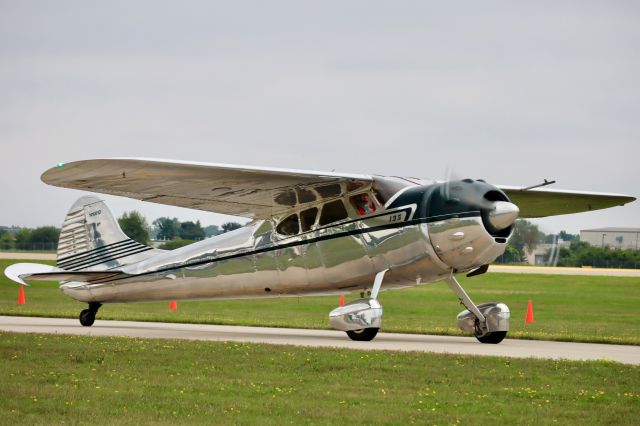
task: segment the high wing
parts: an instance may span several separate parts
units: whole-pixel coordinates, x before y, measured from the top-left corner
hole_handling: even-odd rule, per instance
[[[144,201],[251,218],[267,218],[287,212],[291,208],[320,200],[334,198],[370,185],[374,179],[368,175],[317,172],[287,169],[265,168],[208,163],[171,161],[153,159],[117,158],[78,161],[59,165],[46,171],[41,177],[44,182],[51,185],[127,197]]]
[[[523,190],[520,188],[509,186],[497,186],[506,193],[513,203],[519,207],[520,211],[519,218],[537,218],[597,210],[617,206],[621,206],[627,203],[634,201],[635,197],[619,194],[575,191],[547,189],[539,189]]]
[[[397,178],[370,175],[307,171],[290,169],[266,168],[209,163],[174,161],[138,158],[116,158],[78,161],[59,165],[46,171],[41,177],[44,182],[56,186],[121,196],[156,203],[253,218],[265,219],[285,213],[294,208],[337,197],[372,186],[387,198],[405,186],[431,184],[436,181],[408,178]],[[524,190],[514,186],[499,186],[519,208],[521,218],[535,218],[596,210],[625,204],[634,201],[634,197],[618,194],[545,189]]]

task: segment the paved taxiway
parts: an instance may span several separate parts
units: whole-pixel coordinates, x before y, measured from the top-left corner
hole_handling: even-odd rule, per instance
[[[490,265],[489,272],[496,273],[531,274],[575,275],[607,276],[640,277],[640,269],[624,269],[602,268],[559,267],[537,266],[509,265]]]
[[[100,336],[126,336],[130,337],[245,342],[318,347],[332,347],[365,350],[389,350],[496,356],[522,358],[530,357],[552,359],[587,360],[605,360],[640,365],[640,346],[574,343],[507,339],[498,345],[479,344],[475,338],[407,334],[379,333],[373,342],[355,342],[348,339],[345,333],[337,331],[212,325],[98,320],[92,327],[83,327],[74,319],[0,316],[0,330],[12,332]]]
[[[0,259],[21,260],[56,260],[56,255],[52,253],[25,252],[0,252]]]

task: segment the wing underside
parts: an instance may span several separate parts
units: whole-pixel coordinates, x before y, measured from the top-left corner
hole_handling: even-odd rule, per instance
[[[269,218],[286,212],[295,207],[341,196],[352,191],[362,189],[373,182],[371,176],[362,175],[314,172],[284,169],[261,168],[204,163],[179,162],[147,159],[98,159],[61,164],[45,172],[42,176],[43,182],[56,186],[121,196],[156,203],[253,218]]]
[[[504,191],[514,204],[520,208],[520,218],[537,218],[598,210],[626,204],[635,200],[635,198],[630,196],[619,194],[573,191],[564,190],[542,189],[523,190],[518,188],[510,187],[499,187]]]

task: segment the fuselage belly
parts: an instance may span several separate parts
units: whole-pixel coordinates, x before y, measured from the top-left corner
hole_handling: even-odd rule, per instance
[[[259,224],[236,231],[235,240],[245,239],[244,243],[221,252],[221,247],[228,242],[203,241],[185,249],[174,251],[150,260],[134,265],[138,272],[146,270],[161,270],[107,283],[86,285],[70,283],[62,286],[64,293],[83,302],[98,301],[102,303],[190,299],[224,299],[295,296],[330,294],[369,289],[376,273],[394,264],[385,281],[385,289],[410,286],[440,279],[448,273],[448,269],[433,252],[425,226],[418,224],[384,230],[368,232],[362,229],[357,232],[353,225],[348,229],[314,231],[298,237],[285,239],[261,247],[256,245],[255,231]],[[195,266],[172,268],[169,256],[181,259],[181,263]],[[332,238],[331,232],[344,235]]]

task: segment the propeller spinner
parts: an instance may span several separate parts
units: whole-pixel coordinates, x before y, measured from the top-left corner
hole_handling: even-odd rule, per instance
[[[495,201],[493,204],[493,208],[488,214],[487,221],[496,232],[510,227],[518,217],[520,209],[515,204],[505,201]]]

